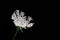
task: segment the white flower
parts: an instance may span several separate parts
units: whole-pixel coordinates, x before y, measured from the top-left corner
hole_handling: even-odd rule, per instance
[[[33,20],[29,15],[27,20],[26,16],[24,16],[24,12],[19,13],[19,10],[17,10],[12,14],[12,18],[11,19],[15,21],[13,21],[15,25],[15,26],[19,26],[21,28],[25,28],[23,29],[28,28],[29,28],[33,26],[34,23],[30,23],[31,20]]]

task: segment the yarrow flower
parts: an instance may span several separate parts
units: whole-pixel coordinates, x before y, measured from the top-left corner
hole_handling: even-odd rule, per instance
[[[32,27],[34,23],[30,23],[31,20],[33,20],[32,17],[28,16],[28,17],[27,19],[25,15],[24,17],[24,12],[19,13],[19,10],[17,10],[12,14],[12,18],[11,19],[15,21],[13,21],[15,25],[15,26],[19,26],[20,28],[24,28],[24,29]]]
[[[23,27],[24,29],[32,27],[34,23],[30,23],[31,20],[33,20],[32,17],[28,16],[28,17],[27,19],[25,15],[24,17],[24,12],[19,13],[19,10],[16,10],[12,15],[11,20],[12,18],[13,22],[17,28],[16,32],[13,38],[13,40],[14,40],[16,35],[17,35],[17,33],[19,30],[20,28],[21,32]]]

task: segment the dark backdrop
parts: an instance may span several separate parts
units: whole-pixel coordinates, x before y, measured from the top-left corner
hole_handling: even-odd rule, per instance
[[[1,17],[0,19],[1,19],[1,24],[0,24],[1,25],[0,27],[2,28],[0,28],[0,32],[1,34],[0,35],[1,35],[1,39],[3,40],[3,39],[6,39],[6,40],[12,40],[13,37],[16,31],[16,28],[11,18],[11,16],[13,14],[14,11],[19,10],[24,12],[26,16],[31,16],[34,20],[32,22],[34,22],[35,23],[33,27],[25,30],[25,29],[23,29],[23,33],[21,32],[17,34],[16,38],[15,38],[15,40],[40,40],[40,39],[44,39],[48,37],[49,34],[48,34],[48,31],[46,33],[47,27],[49,25],[48,23],[46,24],[46,21],[48,21],[46,17],[47,17],[46,15],[47,15],[46,13],[49,13],[49,10],[48,9],[50,9],[49,6],[47,7],[47,5],[43,3],[38,3],[36,4],[36,3],[34,3],[33,4],[31,3],[27,5],[23,3],[23,4],[22,3],[20,4],[20,3],[14,4],[14,3],[10,3],[8,4],[7,2],[6,4],[2,4],[2,6],[1,6],[1,13],[0,14]],[[6,5],[7,4],[7,5]],[[48,15],[49,16],[49,15]],[[47,26],[46,26],[47,25]],[[49,28],[48,29],[49,29]],[[48,35],[47,34],[48,34]]]

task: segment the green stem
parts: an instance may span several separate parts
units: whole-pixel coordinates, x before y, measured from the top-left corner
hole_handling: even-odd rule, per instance
[[[16,36],[18,31],[19,31],[19,27],[18,26],[15,34],[12,40],[14,40]]]
[[[23,31],[21,27],[20,29],[23,34]]]

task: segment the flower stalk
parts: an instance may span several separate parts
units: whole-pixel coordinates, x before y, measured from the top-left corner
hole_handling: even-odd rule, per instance
[[[12,40],[14,40],[17,34],[17,33],[20,29],[18,26],[15,34]]]

